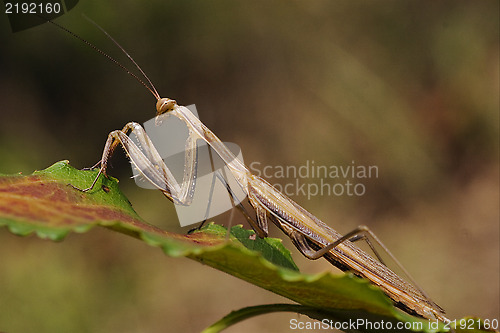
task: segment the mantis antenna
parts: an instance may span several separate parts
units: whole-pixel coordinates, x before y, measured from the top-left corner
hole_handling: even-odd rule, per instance
[[[90,42],[81,37],[75,33],[60,25],[56,23],[51,20],[46,20],[50,23],[68,33],[74,37],[81,41],[105,57],[119,67],[125,71],[153,94],[154,97],[158,100],[162,99],[153,84],[149,78],[142,69],[123,47],[114,39],[100,26],[95,22],[86,16],[84,15],[82,16],[94,25],[106,35],[132,62],[138,69],[144,77],[148,83],[148,85],[136,75],[127,68],[112,57]]]

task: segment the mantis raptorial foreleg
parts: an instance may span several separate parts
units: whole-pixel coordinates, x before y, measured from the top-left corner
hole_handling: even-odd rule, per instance
[[[140,124],[134,122],[130,122],[121,130],[114,131],[109,134],[103,152],[102,158],[100,162],[100,170],[98,174],[90,187],[81,191],[89,191],[94,187],[97,180],[101,174],[107,176],[106,172],[109,158],[113,153],[117,146],[121,144],[132,163],[137,169],[147,180],[161,191],[171,200],[177,204],[188,205],[191,203],[196,183],[196,151],[197,153],[196,139],[193,135],[189,135],[186,141],[186,145],[185,166],[182,183],[179,184],[168,167],[164,162],[147,134]],[[126,134],[134,133],[139,142],[139,146]]]

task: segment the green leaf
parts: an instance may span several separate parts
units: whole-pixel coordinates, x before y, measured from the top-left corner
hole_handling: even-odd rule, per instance
[[[300,319],[303,326],[299,326],[299,320],[295,321],[290,320],[290,327],[293,329],[302,329],[306,330],[314,328],[319,329],[338,329],[347,330],[350,332],[383,332],[390,331],[398,325],[398,320],[385,316],[371,314],[359,311],[331,310],[327,310],[316,307],[307,306],[292,304],[268,304],[270,305],[253,306],[234,311],[209,327],[205,329],[202,333],[214,333],[219,332],[243,320],[259,315],[275,312],[287,312],[300,313],[318,321],[313,323]],[[396,332],[411,332],[411,330],[400,329]],[[384,323],[382,328],[374,325],[380,323]],[[305,327],[308,325],[317,325],[313,327]],[[414,323],[419,325],[419,322]]]
[[[356,319],[365,316],[377,316],[389,320],[423,324],[423,332],[435,332],[435,328],[427,327],[427,321],[413,317],[397,309],[382,291],[365,280],[349,274],[334,275],[329,272],[317,274],[303,274],[299,272],[288,251],[281,243],[280,239],[259,239],[254,232],[238,226],[231,228],[229,240],[226,229],[218,225],[210,224],[198,232],[186,236],[162,230],[142,220],[135,212],[128,201],[118,188],[117,180],[101,176],[91,191],[83,192],[71,187],[87,188],[99,173],[95,170],[79,171],[70,166],[67,161],[61,161],[42,171],[37,171],[30,175],[0,175],[0,226],[4,225],[14,234],[23,236],[33,233],[44,239],[61,240],[70,232],[85,232],[95,226],[105,227],[140,239],[150,245],[160,247],[167,255],[175,257],[185,256],[210,266],[290,299],[304,306],[299,312],[320,313],[336,320]],[[273,308],[262,308],[252,312],[257,313]],[[440,325],[438,331],[444,328]]]
[[[62,240],[70,231],[79,232],[85,232],[95,225],[100,224],[105,225],[113,221],[119,221],[131,225],[139,224],[146,229],[146,225],[131,207],[127,199],[119,192],[116,180],[108,180],[102,177],[97,183],[94,190],[84,193],[73,188],[68,184],[84,187],[91,183],[97,174],[96,170],[83,172],[70,167],[67,161],[57,163],[42,171],[35,171],[32,175],[24,176],[20,174],[16,175],[0,175],[0,225],[6,225],[11,232],[18,235],[24,236],[34,232],[41,238],[47,238],[53,240]],[[103,189],[117,194],[108,196]]]

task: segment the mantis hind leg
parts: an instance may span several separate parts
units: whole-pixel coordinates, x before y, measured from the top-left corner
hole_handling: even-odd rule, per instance
[[[362,225],[347,233],[335,241],[317,250],[312,247],[306,236],[293,229],[282,222],[278,222],[281,228],[292,240],[297,249],[306,257],[312,260],[316,260],[326,255],[332,249],[347,241],[354,241],[365,240],[376,254],[382,264],[386,265],[380,258],[373,245],[369,240],[369,237],[373,239],[388,255],[393,261],[404,273],[423,296],[431,302],[437,309],[442,310],[438,305],[434,303],[421,287],[417,284],[415,280],[405,268],[375,234],[366,226]]]
[[[266,211],[260,207],[253,201],[251,197],[248,198],[249,201],[254,208],[256,212],[256,220],[252,218],[243,204],[238,200],[236,195],[229,184],[218,169],[214,174],[212,181],[210,200],[211,200],[214,186],[216,180],[218,179],[225,187],[228,193],[233,206],[238,209],[260,238],[263,238],[267,236],[268,232],[266,215]],[[195,228],[191,229],[188,233],[191,233],[199,229],[203,226],[207,219],[203,220],[201,224]],[[211,202],[209,201],[207,208],[206,217],[208,216],[208,210],[210,206]],[[228,228],[228,233],[229,231],[230,225]]]

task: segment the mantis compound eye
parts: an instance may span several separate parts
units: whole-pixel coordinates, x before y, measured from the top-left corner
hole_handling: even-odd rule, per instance
[[[166,98],[162,98],[160,99],[159,99],[156,105],[157,112],[157,116],[165,113],[172,110],[176,104],[176,101],[171,99]]]

